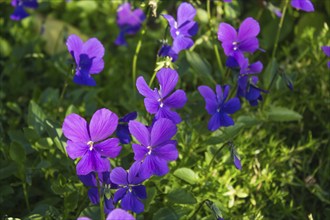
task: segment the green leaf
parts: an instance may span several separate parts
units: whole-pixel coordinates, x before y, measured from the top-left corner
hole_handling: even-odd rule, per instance
[[[184,204],[195,204],[197,201],[193,195],[192,194],[192,193],[184,189],[175,189],[169,193],[168,196],[169,200],[170,200],[175,203]]]
[[[298,113],[294,111],[284,107],[272,107],[266,114],[269,120],[274,121],[296,121],[302,119],[302,116]]]
[[[0,176],[0,180],[4,179],[11,176],[12,175],[17,171],[17,166],[14,162],[4,161],[2,161],[6,163],[2,163],[1,162]],[[4,164],[6,164],[6,166],[9,162],[9,165],[4,167]]]
[[[212,82],[215,82],[211,74],[212,68],[211,70],[211,65],[204,59],[200,57],[200,55],[192,51],[190,51],[186,53],[187,60],[190,65],[194,71],[200,78],[204,80],[208,80]]]
[[[146,213],[149,209],[151,203],[154,202],[154,197],[155,199],[156,193],[157,191],[155,187],[148,187],[147,190],[147,199],[143,200],[144,206],[145,206],[144,210]]]
[[[188,168],[183,167],[178,169],[174,172],[174,176],[175,176],[186,182],[190,184],[195,184],[197,183],[199,179],[196,173],[192,170]]]
[[[62,130],[59,124],[56,123],[49,120],[46,120],[45,123],[45,127],[49,136],[50,136],[57,147],[62,153],[66,154],[65,147],[63,143],[60,138],[62,135]]]
[[[99,206],[90,206],[86,208],[80,213],[80,217],[88,217],[94,220],[95,219],[101,219],[100,216],[100,211]]]
[[[26,158],[26,153],[24,147],[17,143],[13,142],[12,142],[10,146],[9,153],[10,156],[12,160],[13,160],[19,164],[23,164],[25,162]]]
[[[228,141],[233,139],[234,137],[238,135],[241,130],[244,126],[245,125],[241,123],[237,123],[233,126],[231,126],[224,128],[224,132],[223,132],[219,135],[214,136],[216,137],[211,137],[207,140],[205,144],[209,145],[213,145],[221,143],[224,143]]]
[[[65,116],[66,114],[66,116],[72,113],[79,113],[79,111],[75,106],[71,104],[67,109]]]
[[[274,58],[275,59],[271,59],[271,60],[268,64],[263,75],[263,79],[265,88],[269,88],[270,85],[278,69],[278,65],[276,59]]]
[[[46,116],[42,110],[37,103],[36,103],[32,100],[31,100],[29,105],[28,118],[28,124],[34,128],[40,136],[43,133],[44,129],[44,121],[46,117]]]
[[[179,219],[178,217],[172,209],[165,207],[164,208],[160,208],[157,212],[153,214],[153,220],[175,220]]]

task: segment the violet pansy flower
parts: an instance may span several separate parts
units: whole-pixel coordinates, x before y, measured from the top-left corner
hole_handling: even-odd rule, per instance
[[[84,43],[77,35],[72,34],[68,38],[66,42],[67,47],[75,62],[76,68],[75,76],[73,81],[78,84],[91,86],[95,86],[96,84],[95,80],[91,76],[91,74],[96,74],[102,71],[104,67],[104,63],[103,58],[105,49],[102,44],[98,39],[94,38],[90,39]]]
[[[104,109],[97,110],[92,117],[89,127],[85,119],[74,113],[67,116],[64,121],[62,128],[64,136],[68,138],[66,150],[71,159],[81,158],[76,167],[77,175],[86,175],[92,171],[99,172],[110,172],[110,162],[107,157],[113,158],[117,157],[121,150],[121,145],[120,147],[118,138],[108,138],[116,129],[118,122],[118,118],[116,114],[107,109],[103,108]]]
[[[37,0],[12,0],[11,3],[12,6],[16,8],[15,9],[13,13],[10,17],[13,20],[17,20],[15,21],[21,20],[29,16],[29,14],[25,11],[25,7],[28,8],[36,9],[38,7],[38,3]]]
[[[330,58],[330,46],[322,46],[321,48],[328,58],[329,56]],[[330,68],[330,61],[328,61],[327,66],[328,64],[328,68]]]
[[[299,10],[306,11],[306,12],[310,12],[314,11],[314,7],[311,1],[309,0],[291,0],[291,6]]]
[[[131,214],[124,210],[119,208],[117,208],[115,209],[109,213],[106,219],[107,220],[135,220],[135,219]]]
[[[234,120],[228,115],[234,113],[241,108],[240,102],[238,98],[233,98],[227,101],[226,101],[228,97],[229,93],[229,88],[228,84],[222,87],[220,85],[216,85],[216,93],[208,86],[203,85],[198,87],[200,93],[204,99],[206,104],[205,109],[207,110],[208,114],[212,115],[210,120],[208,124],[208,128],[210,131],[214,131],[221,127],[225,127],[229,126],[234,125]]]
[[[230,151],[232,159],[236,168],[239,170],[243,169],[242,168],[242,167],[241,163],[240,158],[239,158],[233,143],[229,143],[230,147],[231,147]]]
[[[140,199],[146,199],[147,195],[145,186],[141,185],[145,178],[140,175],[140,163],[133,163],[128,172],[121,167],[117,167],[113,169],[110,175],[111,181],[119,186],[119,189],[115,192],[114,197],[114,202],[118,203],[117,202],[121,200],[121,207],[125,210],[130,210],[136,213],[140,213],[144,211],[144,206]]]
[[[198,30],[198,23],[193,20],[196,14],[196,10],[191,4],[184,2],[183,1],[178,8],[177,15],[177,20],[176,20],[170,15],[165,15],[164,13],[163,17],[168,21],[170,28],[170,32],[173,39],[172,49],[177,55],[181,50],[185,50],[190,48],[194,43],[192,39],[190,38],[197,34]]]
[[[241,53],[245,52],[252,53],[256,51],[259,47],[259,42],[256,36],[260,33],[260,27],[258,22],[254,18],[249,17],[244,20],[240,26],[238,32],[230,25],[226,23],[220,23],[218,30],[218,39],[222,42],[222,46],[224,50],[224,52],[227,56],[231,56],[235,53]]]
[[[134,159],[138,162],[136,163],[141,163],[142,176],[148,178],[152,175],[162,176],[169,172],[168,161],[172,161],[178,159],[178,151],[176,148],[176,141],[170,139],[176,134],[177,130],[176,125],[170,120],[165,118],[161,118],[154,122],[152,127],[148,129],[146,126],[139,122],[135,121],[129,121],[129,129],[131,133],[136,139],[141,144],[133,144],[132,146],[134,153]]]
[[[144,102],[147,111],[151,114],[155,114],[155,119],[157,120],[160,118],[167,118],[171,120],[176,124],[180,123],[181,121],[179,114],[171,110],[173,108],[182,108],[185,104],[187,100],[186,93],[182,90],[177,90],[172,93],[172,91],[176,85],[178,81],[179,77],[177,72],[170,68],[163,68],[158,71],[156,76],[160,85],[159,89],[156,88],[152,91],[147,84],[142,76],[138,77],[136,84],[139,93],[145,97]]]
[[[140,29],[142,25],[142,23],[145,19],[146,18],[143,11],[140,9],[136,9],[133,11],[131,11],[131,6],[129,3],[125,3],[121,5],[120,5],[117,10],[117,24],[120,28],[120,32],[115,42],[116,45],[126,45],[125,35],[129,35],[136,34]]]
[[[117,127],[116,134],[116,135],[119,139],[121,144],[127,144],[131,142],[131,138],[130,133],[128,127],[128,122],[137,118],[137,112],[132,112],[125,115],[125,116],[119,119],[119,123]]]
[[[111,189],[116,189],[117,185],[113,184],[110,180],[110,172],[101,172],[103,173],[98,173],[99,181],[99,186],[101,186],[101,195],[104,196],[104,212],[107,214],[111,212],[114,208],[114,204],[112,196],[108,198],[105,191]],[[78,175],[78,177],[85,186],[90,187],[88,191],[88,196],[91,202],[95,205],[99,204],[100,200],[97,181],[95,176],[95,172],[92,172],[86,175]]]

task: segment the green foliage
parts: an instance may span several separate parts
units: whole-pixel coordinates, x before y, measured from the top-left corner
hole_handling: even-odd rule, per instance
[[[330,1],[313,0],[317,13],[307,13],[289,8],[280,36],[276,57],[271,57],[278,28],[279,19],[256,1],[234,1],[232,5],[219,1],[211,1],[211,20],[208,15],[205,1],[191,0],[192,4],[196,7],[199,32],[195,38],[195,45],[188,51],[180,53],[178,61],[173,65],[180,74],[179,87],[187,91],[188,103],[179,112],[183,119],[175,138],[178,142],[179,160],[170,163],[170,173],[162,177],[153,177],[146,182],[148,199],[144,200],[145,212],[137,215],[137,219],[173,220],[178,219],[196,219],[209,220],[220,216],[229,219],[326,219],[330,214],[330,144],[330,124],[329,120],[330,104],[330,74],[326,64],[328,60],[321,50],[321,46],[330,45],[330,38],[328,18]],[[100,208],[91,204],[87,197],[87,188],[77,179],[74,161],[67,157],[61,126],[66,114],[77,113],[89,118],[98,108],[107,107],[120,116],[134,110],[139,112],[139,120],[147,124],[151,118],[145,111],[142,99],[132,87],[132,61],[141,33],[128,37],[128,47],[117,47],[112,43],[119,32],[115,22],[116,9],[123,1],[41,1],[39,9],[28,11],[32,15],[18,23],[9,19],[13,9],[8,2],[0,1],[1,14],[0,19],[0,105],[0,218],[4,216],[23,219],[75,219],[80,215],[100,219]],[[258,19],[261,25],[260,46],[267,52],[257,52],[250,61],[261,60],[265,68],[260,76],[260,87],[268,91],[263,100],[257,107],[252,107],[242,99],[242,109],[233,115],[235,125],[212,133],[207,130],[207,124],[210,116],[205,112],[203,99],[196,90],[199,85],[230,84],[234,95],[236,82],[235,72],[227,70],[224,74],[219,69],[213,45],[217,45],[223,65],[226,58],[215,35],[219,22],[227,22],[237,27],[248,15]],[[95,36],[106,46],[104,71],[95,77],[98,87],[90,88],[76,85],[72,82],[73,68],[70,54],[66,51],[65,40],[73,32],[85,40]],[[158,14],[167,13],[176,15],[175,9],[181,1],[158,1],[156,18],[149,17],[137,65],[137,73],[150,80],[155,69],[170,62],[157,59],[156,53],[160,46],[159,40],[165,37],[170,40],[169,33],[165,33],[167,22]],[[134,159],[130,145],[124,145],[119,158],[111,161],[112,167],[121,166],[128,168]],[[233,164],[229,142],[233,143],[242,163],[242,171],[238,171]],[[147,1],[131,1],[132,5],[146,9]],[[286,87],[288,78],[293,82],[294,88],[292,92]],[[284,7],[277,1],[272,1],[275,6]]]

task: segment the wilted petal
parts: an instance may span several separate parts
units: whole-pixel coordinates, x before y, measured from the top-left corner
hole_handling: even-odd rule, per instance
[[[66,150],[70,158],[73,159],[79,158],[83,157],[83,156],[89,148],[89,147],[86,142],[77,142],[67,141],[67,145]]]
[[[65,137],[74,142],[85,142],[87,145],[87,143],[90,139],[88,132],[88,130],[87,123],[85,119],[76,114],[73,113],[65,117],[62,128],[62,130]]]
[[[139,122],[135,121],[130,121],[128,124],[130,133],[143,145],[147,147],[148,145],[149,147],[150,139],[150,134],[146,126]]]
[[[74,55],[75,62],[78,63],[79,63],[79,56],[80,56],[83,45],[83,41],[81,40],[79,36],[73,34],[69,36],[66,42],[66,46],[67,46],[69,52]]]
[[[246,18],[241,24],[238,33],[238,41],[241,42],[249,38],[251,38],[255,37],[259,34],[260,30],[260,27],[258,22],[254,19],[250,17],[248,18]]]
[[[113,169],[110,174],[110,180],[114,183],[120,185],[128,185],[128,175],[126,170],[125,170],[121,167],[117,167]]]
[[[115,209],[109,213],[109,214],[106,219],[107,220],[135,220],[135,218],[129,213],[124,210],[120,209],[121,208],[117,208]]]
[[[91,139],[94,142],[102,141],[103,140],[110,136],[116,129],[118,124],[118,117],[116,114],[105,108],[103,108],[98,110],[94,113],[90,122],[89,128]]]
[[[226,23],[220,23],[220,24],[218,28],[218,38],[222,43],[227,42],[228,42],[231,46],[233,42],[237,40],[237,33],[235,29],[230,25]]]
[[[186,93],[182,90],[176,90],[176,91],[169,96],[169,97],[164,100],[164,104],[169,107],[172,108],[182,108],[185,104],[187,101]]]
[[[122,148],[123,147],[119,146],[119,139],[117,138],[111,138],[96,144],[94,144],[94,149],[102,156],[107,157],[114,158],[118,156]]]
[[[228,114],[232,114],[239,110],[241,107],[240,102],[238,98],[234,98],[230,99],[227,103],[225,103],[223,107],[223,111],[227,113]]]
[[[138,214],[144,211],[144,206],[142,202],[131,192],[128,191],[121,201],[121,207],[125,210],[130,210]]]
[[[86,175],[91,172],[94,171],[99,172],[103,172],[110,171],[110,164],[109,160],[105,158],[101,158],[100,154],[99,154],[95,151],[87,151],[85,155],[81,159],[78,163],[76,167],[77,173],[77,175]]]
[[[176,126],[171,120],[163,118],[159,119],[154,123],[154,124],[151,131],[151,146],[155,147],[156,146],[160,145],[165,142],[169,140],[176,134],[177,130]]]
[[[199,93],[201,94],[204,99],[206,104],[205,108],[209,114],[213,115],[217,110],[217,103],[216,96],[212,89],[210,87],[203,85],[201,86],[199,86],[198,89]]]
[[[177,14],[178,26],[181,26],[184,22],[188,21],[193,20],[196,14],[196,10],[191,4],[184,2],[183,3],[182,2],[178,8]]]

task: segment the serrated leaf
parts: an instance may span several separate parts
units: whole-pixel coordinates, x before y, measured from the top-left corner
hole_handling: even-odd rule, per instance
[[[196,173],[192,170],[188,168],[183,167],[178,169],[174,172],[174,176],[175,176],[186,182],[190,184],[195,184],[197,183],[199,179]]]
[[[182,204],[194,204],[198,201],[195,198],[192,194],[192,193],[184,189],[175,189],[169,193],[168,196],[168,197],[172,202]]]
[[[302,116],[298,113],[293,110],[283,107],[272,107],[266,114],[269,120],[274,121],[282,121],[280,122],[289,121],[294,121],[301,120],[302,118]]]

